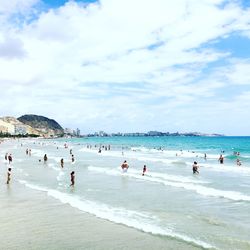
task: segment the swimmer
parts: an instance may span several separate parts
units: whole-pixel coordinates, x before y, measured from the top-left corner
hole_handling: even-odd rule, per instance
[[[72,153],[72,160],[71,158],[73,164],[74,160],[75,162],[74,156]]]
[[[193,167],[193,174],[199,174],[198,167],[199,169],[199,167],[196,161],[194,161],[194,163],[192,167]]]
[[[11,154],[8,156],[9,164],[12,163],[12,155]]]
[[[7,180],[6,184],[9,184],[10,182],[11,177],[10,179],[11,173],[11,168],[8,168],[7,176]]]
[[[70,175],[71,175],[71,185],[69,186],[74,186],[75,182],[75,173],[73,170]]]
[[[123,171],[123,172],[127,172],[127,171],[129,167],[129,166],[126,160],[125,160],[121,166],[121,167]]]
[[[142,176],[144,176],[146,171],[147,171],[146,166],[147,165],[144,165],[143,170]]]
[[[241,166],[242,164],[240,160],[238,158],[236,161],[237,166]]]
[[[225,163],[224,162],[224,157],[221,155],[223,154],[221,154],[218,160],[220,163],[221,164]]]
[[[64,162],[63,157],[60,162],[61,164],[62,169],[64,166]]]

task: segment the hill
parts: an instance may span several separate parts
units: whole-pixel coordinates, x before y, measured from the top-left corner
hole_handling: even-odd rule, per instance
[[[47,134],[52,135],[62,135],[64,132],[63,128],[58,124],[55,120],[47,118],[47,117],[29,114],[30,115],[24,115],[18,118],[17,119],[24,124],[30,126],[36,130],[41,131],[39,132]]]

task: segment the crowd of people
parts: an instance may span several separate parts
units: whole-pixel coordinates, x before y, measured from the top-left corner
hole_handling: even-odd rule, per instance
[[[199,166],[197,161],[194,161],[192,167],[193,174],[200,174],[199,170],[200,166]],[[121,164],[122,173],[126,173],[128,171],[129,167],[129,166],[126,160]],[[70,182],[71,182],[70,186],[74,187],[75,183],[75,173],[73,170],[70,174]],[[233,155],[237,156],[236,163],[237,167],[242,165],[241,160],[237,157],[240,156],[240,152],[233,152]],[[11,154],[6,152],[5,157],[5,161],[11,164],[13,159]],[[11,167],[9,167],[7,173],[7,179],[6,183],[9,184],[11,179]],[[107,150],[111,150],[111,146],[109,145],[107,146],[100,146],[98,151],[100,154],[102,149]],[[70,154],[72,164],[73,163],[75,162],[75,159],[72,148],[69,152]],[[220,164],[224,164],[224,159],[223,154],[220,154],[218,161]],[[147,170],[147,166],[143,164],[142,172],[142,176],[146,175]],[[48,158],[47,154],[44,154],[43,160],[45,164],[47,163],[48,159]],[[60,163],[61,168],[64,168],[64,160],[65,159],[61,158]],[[27,148],[25,152],[27,153],[25,154],[31,156],[31,149]],[[91,149],[93,145],[87,145],[87,148]],[[68,146],[65,142],[64,147],[64,148],[68,149]],[[207,155],[205,152],[204,157],[204,159],[207,160]],[[93,147],[98,148],[96,144],[95,146]],[[39,162],[41,162],[41,159],[39,159]],[[224,153],[224,151],[221,152]],[[178,156],[177,153],[176,156]]]

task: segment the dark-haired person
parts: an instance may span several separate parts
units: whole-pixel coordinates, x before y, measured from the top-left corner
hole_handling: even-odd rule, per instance
[[[13,159],[12,160],[12,155],[11,154],[8,156],[9,164],[11,164]]]
[[[193,167],[193,174],[199,174],[198,168],[199,168],[198,164],[195,160],[194,163],[192,167]]]
[[[11,168],[8,168],[7,175],[7,180],[6,184],[9,184],[10,182],[11,177],[10,179],[11,173]]]
[[[129,167],[129,166],[126,160],[125,160],[121,166],[121,167],[123,171],[123,172],[127,172],[127,171]]]
[[[45,154],[44,157],[44,163],[46,163],[48,159],[47,154]]]
[[[64,166],[64,162],[63,157],[60,161],[62,169]]]
[[[221,154],[218,160],[220,163],[221,164],[225,163],[224,162],[224,157],[221,155],[223,154]]]
[[[75,182],[75,173],[73,170],[70,175],[71,175],[71,185],[69,186],[74,186]]]

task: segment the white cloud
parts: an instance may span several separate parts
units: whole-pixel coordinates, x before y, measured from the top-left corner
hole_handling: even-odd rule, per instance
[[[247,70],[249,63],[240,60],[233,66],[230,54],[203,45],[228,35],[232,32],[247,32],[250,18],[247,14],[248,10],[244,10],[238,5],[218,0],[203,0],[199,1],[183,0],[170,1],[162,0],[148,1],[136,0],[103,0],[98,3],[87,5],[78,4],[72,1],[59,8],[42,12],[37,19],[21,25],[16,25],[9,21],[6,30],[6,19],[0,21],[0,85],[8,88],[1,96],[4,103],[0,110],[6,114],[20,115],[24,113],[37,113],[51,116],[68,126],[78,123],[86,131],[104,128],[110,131],[119,129],[132,131],[158,128],[171,130],[180,129],[181,124],[192,124],[188,116],[197,104],[206,111],[215,108],[212,104],[207,108],[202,104],[210,101],[228,84],[249,84]],[[10,14],[34,11],[34,6],[38,1],[30,0],[28,1],[14,1],[9,4],[0,2],[0,11]],[[223,67],[223,75],[216,70],[205,75],[203,71],[211,63],[225,59],[229,60],[228,66]],[[171,127],[165,120],[169,117],[176,126]],[[197,112],[197,117],[204,113],[200,107]],[[180,117],[190,122],[179,122]],[[188,126],[181,129],[189,130]],[[225,7],[219,7],[224,2]]]

